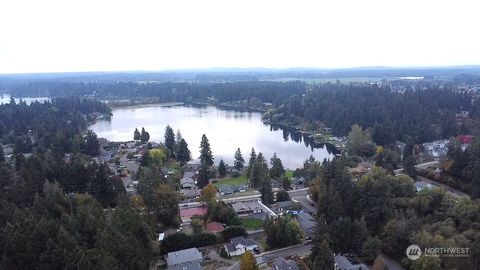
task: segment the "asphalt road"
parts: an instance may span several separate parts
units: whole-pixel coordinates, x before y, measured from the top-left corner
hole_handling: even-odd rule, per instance
[[[461,199],[460,198],[465,196],[469,197],[469,195],[457,189],[451,187],[439,182],[420,176],[417,176],[417,179],[420,180],[424,181],[431,184],[435,186],[441,187],[443,189],[449,194],[453,197],[457,199]]]
[[[270,262],[274,260],[275,258],[280,257],[284,257],[296,255],[302,255],[310,253],[312,247],[311,243],[307,245],[298,245],[272,251],[263,253],[258,255],[255,255],[257,262],[257,264],[261,264]],[[229,270],[238,270],[240,269],[240,265],[237,261],[237,263],[230,267]]]
[[[260,199],[261,196],[259,192],[258,194],[249,195],[245,196],[237,197],[232,197],[222,198],[223,201],[228,202],[234,202],[249,201],[257,199]],[[303,188],[301,189],[291,190],[287,192],[289,193],[291,198],[300,197],[306,197],[308,194],[308,188]],[[180,209],[181,208],[187,208],[196,207],[201,205],[201,203],[197,202],[192,202],[190,203],[183,203],[179,204]]]

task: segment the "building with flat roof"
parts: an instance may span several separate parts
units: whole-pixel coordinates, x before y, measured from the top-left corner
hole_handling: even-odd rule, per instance
[[[201,252],[196,248],[192,248],[168,253],[166,261],[167,261],[167,265],[169,270],[200,270],[202,269],[200,265],[203,259]]]

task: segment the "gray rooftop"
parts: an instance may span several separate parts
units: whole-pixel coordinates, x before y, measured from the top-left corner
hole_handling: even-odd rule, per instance
[[[312,234],[316,223],[315,219],[309,214],[305,212],[300,212],[299,214],[298,212],[297,218],[303,231],[308,235],[306,236],[312,236],[307,234]]]
[[[341,255],[337,255],[334,259],[335,262],[338,266],[340,270],[369,270],[369,268],[364,264],[357,264],[353,265],[346,257]]]
[[[168,270],[202,270],[202,268],[200,264],[198,263],[191,263],[193,264],[183,265],[178,265],[171,267],[168,268]]]
[[[299,268],[296,262],[292,260],[286,260],[282,257],[278,257],[274,260],[273,265],[274,263],[275,270],[298,270]]]
[[[232,203],[231,205],[235,212],[241,212],[250,211],[250,208],[248,206],[241,202],[235,202],[237,203]]]
[[[186,171],[183,176],[185,178],[193,178],[195,176],[195,172],[191,171]]]
[[[181,179],[180,182],[181,185],[187,184],[191,184],[194,185],[194,181],[193,179],[188,177],[185,177]]]
[[[196,261],[202,261],[202,255],[198,249],[196,248],[189,248],[191,249],[187,249],[174,252],[171,252],[167,254],[167,265],[170,267]]]
[[[290,207],[293,203],[293,201],[289,200],[288,201],[284,201],[278,202],[276,203],[279,208],[285,208]]]

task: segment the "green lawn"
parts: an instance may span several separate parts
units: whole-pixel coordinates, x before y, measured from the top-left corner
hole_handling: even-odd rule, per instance
[[[231,178],[227,178],[216,181],[218,182],[213,184],[216,186],[227,185],[236,185],[247,184],[247,179],[245,175],[241,175],[241,176]]]
[[[258,230],[262,228],[263,226],[263,220],[256,218],[252,218],[248,217],[250,218],[241,218],[241,221],[246,230]]]

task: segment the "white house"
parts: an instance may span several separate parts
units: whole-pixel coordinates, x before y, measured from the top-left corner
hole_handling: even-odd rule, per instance
[[[252,252],[258,248],[257,244],[254,240],[250,239],[245,239],[244,237],[240,236],[238,237],[232,238],[229,243],[225,244],[224,247],[227,252],[230,256],[236,256],[244,254],[247,250]]]

